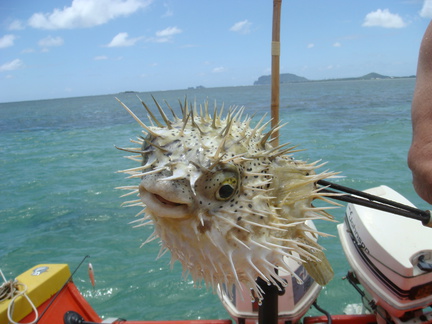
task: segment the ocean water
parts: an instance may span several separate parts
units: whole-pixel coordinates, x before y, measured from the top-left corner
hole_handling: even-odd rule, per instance
[[[96,289],[93,290],[88,279],[86,266],[79,267],[73,279],[82,293],[101,316],[126,318],[130,320],[155,320],[225,318],[229,317],[215,294],[204,287],[194,287],[190,278],[183,279],[181,267],[177,262],[171,270],[168,254],[155,261],[160,246],[155,242],[139,248],[151,232],[150,228],[133,228],[130,224],[138,210],[121,207],[121,192],[113,188],[130,183],[115,171],[134,166],[133,162],[123,158],[124,152],[116,150],[114,146],[127,147],[130,139],[139,134],[140,128],[115,99],[116,95],[135,111],[144,112],[135,94],[123,94],[0,104],[0,267],[8,278],[13,278],[29,268],[40,263],[68,263],[73,270],[87,254],[96,272]],[[338,179],[338,183],[361,190],[383,184],[390,186],[404,195],[421,209],[430,208],[415,193],[411,184],[411,175],[406,165],[406,157],[411,138],[410,107],[415,79],[395,79],[390,80],[319,82],[281,85],[280,120],[289,123],[281,131],[281,142],[290,142],[306,150],[295,154],[296,158],[310,161],[321,160],[329,162],[323,169],[339,171],[344,178]],[[152,93],[159,100],[167,100],[172,107],[178,107],[177,101],[187,97],[200,103],[207,99],[218,104],[246,106],[248,114],[256,113],[257,119],[269,110],[270,88],[249,86],[222,88],[168,91]],[[336,223],[317,222],[318,229],[336,236],[322,239],[327,255],[335,270],[335,278],[323,290],[317,302],[333,314],[342,312],[346,305],[360,302],[360,297],[343,278],[349,268],[337,236]],[[344,208],[339,208],[332,213],[339,222],[343,221]],[[151,94],[143,92],[138,95],[145,101],[152,103]]]

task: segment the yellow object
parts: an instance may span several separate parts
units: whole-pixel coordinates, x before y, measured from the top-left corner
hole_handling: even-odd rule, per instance
[[[41,264],[31,268],[16,278],[18,282],[27,286],[26,294],[37,308],[39,306],[55,294],[56,294],[67,281],[71,275],[70,270],[67,264]],[[13,321],[19,321],[29,314],[33,310],[28,302],[22,295],[15,300],[13,315]],[[0,323],[8,323],[7,313],[9,304],[11,300],[10,299],[0,302]],[[20,291],[24,288],[21,284],[19,287]]]

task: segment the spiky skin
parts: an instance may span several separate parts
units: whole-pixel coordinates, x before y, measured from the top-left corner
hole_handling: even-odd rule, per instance
[[[185,272],[189,272],[195,282],[204,281],[214,287],[218,284],[235,285],[245,284],[262,300],[262,293],[256,282],[257,276],[272,284],[286,285],[284,281],[274,270],[278,267],[295,275],[287,265],[283,258],[292,258],[303,263],[308,272],[319,284],[324,285],[333,277],[333,271],[321,248],[316,242],[316,236],[320,234],[306,224],[306,220],[331,219],[325,208],[314,208],[311,203],[315,199],[326,199],[316,186],[317,181],[333,175],[329,173],[316,174],[314,170],[320,166],[295,160],[289,156],[295,150],[284,145],[275,148],[268,141],[275,129],[263,134],[267,124],[258,123],[254,128],[250,127],[251,118],[240,119],[244,109],[231,111],[224,117],[214,107],[214,113],[210,116],[207,103],[200,107],[199,113],[185,101],[180,119],[173,113],[173,120],[168,119],[159,104],[155,101],[164,123],[158,121],[142,101],[149,114],[151,126],[146,125],[122,103],[123,107],[142,125],[144,136],[133,142],[139,144],[139,148],[122,149],[139,154],[129,158],[142,161],[142,167],[122,171],[142,180],[138,186],[120,187],[139,195],[140,199],[127,202],[130,206],[143,205],[145,217],[138,221],[146,225],[154,224],[154,232],[147,241],[160,238],[162,245],[161,254],[167,249],[171,252],[172,262],[179,260]]]

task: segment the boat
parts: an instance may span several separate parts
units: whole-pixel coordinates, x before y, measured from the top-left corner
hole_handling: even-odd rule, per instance
[[[246,324],[258,323],[263,324],[314,324],[318,323],[357,324],[403,324],[432,323],[432,224],[430,212],[419,210],[403,196],[387,186],[379,186],[362,192],[321,180],[321,191],[336,193],[332,198],[348,202],[344,223],[338,225],[338,232],[343,249],[350,266],[346,277],[353,286],[353,292],[357,292],[363,305],[358,312],[347,314],[330,314],[316,304],[321,288],[304,269],[303,265],[287,259],[291,269],[304,281],[301,285],[288,273],[279,273],[289,283],[285,288],[262,285],[265,295],[262,304],[251,300],[249,289],[231,290],[220,285],[217,290],[220,300],[233,319],[152,321],[129,321],[119,318],[101,318],[81,294],[73,281],[73,273],[67,264],[41,264],[33,266],[13,280],[6,280],[1,272],[4,282],[0,288],[0,324],[15,323],[40,324],[85,324],[100,323],[123,324],[227,324],[231,323]],[[272,128],[279,124],[279,92],[280,18],[281,0],[273,0],[272,82],[271,100]],[[312,305],[322,312],[324,316],[305,316]],[[278,140],[276,131],[273,142],[276,147]]]
[[[344,222],[338,225],[339,238],[350,267],[347,278],[353,286],[353,293],[358,292],[363,305],[358,313],[348,314],[328,314],[323,310],[324,316],[304,316],[312,305],[320,309],[316,302],[322,288],[307,274],[302,265],[289,260],[291,268],[303,279],[304,284],[299,284],[287,273],[280,273],[289,282],[282,295],[276,288],[277,308],[277,324],[300,323],[306,324],[323,323],[356,323],[360,324],[373,323],[392,323],[399,324],[432,323],[432,245],[430,220],[421,222],[408,216],[399,216],[410,210],[415,214],[419,212],[411,202],[394,190],[386,186],[379,186],[356,194],[368,197],[367,203],[358,202],[358,196],[350,195],[357,202],[347,204]],[[110,318],[102,319],[80,293],[73,281],[73,274],[67,264],[40,264],[31,267],[13,280],[5,282],[0,289],[1,297],[9,287],[16,287],[15,297],[0,300],[0,323],[81,324],[98,323],[127,324],[227,324],[235,322],[239,324],[270,323],[263,307],[250,299],[250,292],[245,289],[228,291],[226,287],[218,287],[218,294],[222,303],[233,319],[160,321],[129,321],[119,318]],[[387,202],[393,206],[399,206],[396,213],[369,207],[361,205],[370,203],[372,199]]]

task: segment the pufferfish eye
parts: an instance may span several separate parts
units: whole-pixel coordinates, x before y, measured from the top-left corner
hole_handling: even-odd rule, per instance
[[[224,180],[223,180],[215,194],[216,199],[219,200],[224,201],[230,199],[236,191],[238,183],[237,178],[233,177],[231,177]]]

